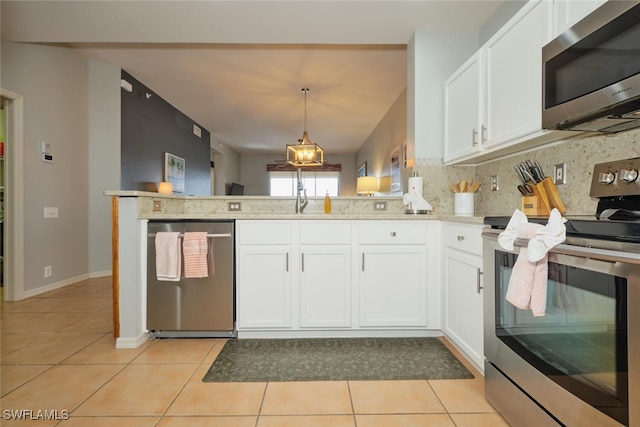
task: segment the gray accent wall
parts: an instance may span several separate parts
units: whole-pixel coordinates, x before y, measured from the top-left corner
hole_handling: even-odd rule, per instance
[[[185,191],[181,195],[211,195],[210,174],[210,133],[133,76],[123,70],[121,78],[132,84],[133,91],[121,90],[121,190],[157,191],[158,183],[164,180],[164,154],[168,152],[185,160]],[[201,129],[201,137],[194,135],[194,124]]]

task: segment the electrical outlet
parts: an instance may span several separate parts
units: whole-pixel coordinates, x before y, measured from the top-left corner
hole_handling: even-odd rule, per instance
[[[44,207],[44,218],[58,218],[58,208],[56,207]]]
[[[554,184],[559,185],[567,184],[567,168],[566,163],[562,163],[554,165],[553,170],[553,180]]]
[[[162,202],[159,200],[153,200],[153,207],[152,211],[155,212],[161,212],[162,208]]]
[[[47,278],[52,276],[52,266],[50,265],[44,267],[44,277]]]
[[[499,187],[498,176],[496,175],[490,177],[490,190],[493,191],[498,191],[499,189]]]
[[[374,211],[386,211],[387,209],[387,203],[384,201],[376,201],[378,202],[374,202]]]
[[[241,202],[228,202],[228,211],[242,211]]]

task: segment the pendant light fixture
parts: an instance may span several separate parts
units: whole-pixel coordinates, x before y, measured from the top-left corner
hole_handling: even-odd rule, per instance
[[[299,139],[297,144],[288,144],[286,147],[286,162],[296,167],[313,166],[320,166],[324,163],[323,154],[323,149],[315,143],[311,142],[308,136],[306,126],[306,100],[309,89],[304,87],[302,91],[305,97],[304,126],[303,134],[301,139]]]

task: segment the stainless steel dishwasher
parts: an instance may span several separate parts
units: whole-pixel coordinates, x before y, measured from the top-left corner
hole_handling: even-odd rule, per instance
[[[185,221],[164,221],[148,221],[147,292],[147,328],[152,335],[158,337],[235,337],[235,291],[234,220],[202,221],[191,220]],[[185,232],[206,232],[208,243],[207,266],[209,274],[206,278],[185,278],[183,273],[178,281],[157,280],[156,269],[156,254],[155,237],[157,232],[180,232],[180,243]]]

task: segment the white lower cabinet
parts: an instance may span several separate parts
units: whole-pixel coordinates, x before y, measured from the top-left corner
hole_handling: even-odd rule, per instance
[[[484,364],[483,347],[483,304],[482,249],[481,236],[482,226],[443,223],[443,263],[444,301],[443,332],[452,343],[482,372]]]
[[[242,303],[237,304],[237,328],[292,328],[292,276],[290,259],[292,248],[288,246],[249,245],[238,247],[237,268],[237,300]]]
[[[366,330],[380,330],[427,329],[427,278],[426,221],[292,220],[237,220],[236,225],[236,286],[237,326],[239,334],[290,334],[294,336],[327,336],[317,334],[350,333],[359,334]]]
[[[347,328],[352,326],[351,269],[352,250],[350,245],[324,246],[314,246],[302,245],[300,255],[301,259],[299,289],[299,311],[300,327],[305,328],[321,327],[332,328]]]
[[[426,245],[398,245],[376,246],[361,246],[361,271],[359,284],[360,288],[360,302],[359,306],[360,316],[360,325],[366,327],[394,327],[398,326],[415,327],[426,327],[427,320],[426,273]]]

